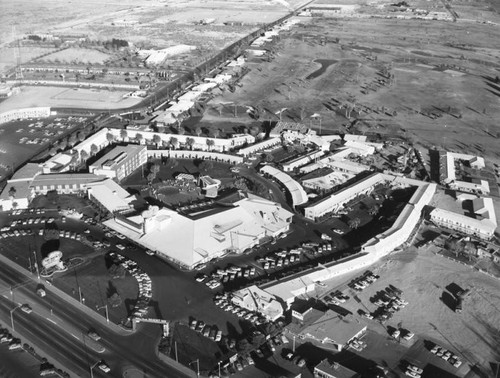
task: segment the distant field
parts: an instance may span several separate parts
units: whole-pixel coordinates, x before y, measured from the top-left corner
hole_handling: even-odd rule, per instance
[[[0,74],[15,66],[17,62],[16,59],[15,49],[10,47],[4,47],[0,49]],[[25,63],[31,60],[40,56],[51,52],[55,50],[55,48],[41,47],[20,47],[20,57],[21,63]]]
[[[75,63],[82,62],[80,63],[100,64],[104,61],[109,58],[110,55],[93,49],[79,48],[68,48],[43,57],[37,60],[39,61],[46,62],[52,62],[59,61],[62,63],[66,63],[75,62]]]

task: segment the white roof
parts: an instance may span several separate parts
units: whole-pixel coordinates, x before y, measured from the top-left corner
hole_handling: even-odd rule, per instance
[[[436,208],[430,213],[431,217],[446,219],[451,222],[457,224],[464,226],[468,226],[474,230],[480,230],[485,233],[489,234],[493,234],[496,228],[496,224],[489,219],[483,219],[481,220],[469,217],[465,215],[442,209]]]
[[[363,135],[345,134],[343,138],[345,142],[350,141],[364,142],[367,140],[367,136]]]
[[[274,321],[283,315],[283,307],[277,300],[275,296],[261,289],[254,285],[234,292],[233,293],[232,302],[249,310],[258,312],[270,320]]]
[[[474,213],[480,215],[485,219],[489,220],[497,226],[497,220],[493,200],[492,198],[481,197],[473,200],[473,205]]]
[[[283,184],[287,189],[292,197],[293,206],[301,205],[308,202],[308,198],[307,194],[300,184],[294,180],[288,175],[278,169],[268,165],[261,167],[260,171],[268,174],[272,176]]]
[[[189,267],[223,254],[230,249],[244,250],[258,243],[259,239],[276,231],[286,228],[291,220],[292,214],[277,204],[260,198],[244,198],[231,207],[194,218],[188,217],[166,208],[161,209],[152,217],[146,221],[155,224],[144,234],[140,234],[125,227],[112,220],[105,222],[112,228],[117,229],[132,239],[148,248],[159,252]],[[137,216],[132,220],[137,223],[145,222]]]
[[[119,210],[123,210],[130,207],[132,202],[137,198],[130,194],[118,184],[114,181],[110,179],[107,179],[99,182],[87,184],[87,188],[91,190],[91,195],[97,199],[108,211],[113,212]]]

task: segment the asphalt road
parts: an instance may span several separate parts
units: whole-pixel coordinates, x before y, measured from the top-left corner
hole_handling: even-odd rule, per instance
[[[33,313],[27,314],[17,308],[13,314],[15,330],[22,338],[36,345],[69,369],[81,376],[90,376],[89,368],[96,362],[103,358],[111,368],[111,372],[107,375],[94,368],[95,376],[106,376],[121,377],[125,370],[133,367],[144,373],[146,377],[185,377],[186,375],[160,361],[155,354],[155,346],[160,334],[160,327],[156,325],[141,325],[138,332],[127,336],[119,335],[99,324],[80,310],[50,292],[44,299],[35,294],[37,282],[29,280],[23,275],[3,264],[0,267],[0,282],[4,282],[0,299],[0,317],[4,324],[10,324],[10,311],[20,303],[28,303],[33,309]],[[102,338],[100,342],[106,349],[104,353],[100,354],[91,349],[86,343],[83,336],[91,328],[95,328]],[[14,286],[13,295],[10,294],[9,286]]]

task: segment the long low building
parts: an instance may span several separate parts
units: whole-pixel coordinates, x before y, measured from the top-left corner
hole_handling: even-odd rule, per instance
[[[78,144],[72,149],[55,155],[42,164],[43,173],[58,173],[70,170],[73,156],[80,157],[80,161],[84,161],[97,153],[115,141],[126,143],[146,145],[144,144],[171,146],[175,144],[174,148],[187,147],[194,150],[198,150],[214,152],[226,152],[239,147],[245,144],[251,144],[255,142],[255,137],[248,134],[236,134],[229,138],[212,138],[174,134],[168,134],[155,132],[135,130],[127,130],[103,128],[82,142]]]
[[[237,154],[246,157],[255,153],[277,146],[281,145],[281,138],[275,137],[277,138],[272,138],[256,143],[253,145],[238,150]]]
[[[304,204],[308,202],[308,198],[307,194],[300,184],[291,178],[290,176],[276,168],[269,165],[261,167],[260,172],[271,176],[280,182],[287,189],[291,196],[293,206],[296,206]]]
[[[0,124],[6,123],[12,121],[19,119],[36,118],[46,118],[51,115],[51,111],[50,107],[33,107],[31,108],[26,108],[10,110],[0,113]]]
[[[360,252],[347,258],[337,261],[319,265],[315,268],[286,280],[281,280],[277,283],[263,285],[261,288],[283,300],[286,304],[291,305],[296,297],[312,292],[316,289],[317,282],[322,282],[341,275],[361,269],[366,268],[406,242],[414,231],[421,218],[423,208],[430,203],[436,190],[437,184],[387,175],[383,175],[377,179],[390,182],[395,186],[400,187],[417,186],[417,189],[394,223],[389,229],[366,242],[362,247]]]
[[[467,235],[471,235],[486,240],[491,239],[498,225],[495,211],[493,201],[491,198],[477,198],[472,201],[475,218],[443,209],[437,208],[431,211],[430,215],[430,219],[438,225],[447,228],[458,231]]]
[[[326,153],[322,150],[317,150],[306,153],[305,155],[299,156],[289,161],[281,163],[284,172],[291,172],[298,168],[316,160]]]
[[[283,208],[278,204],[253,195],[249,195],[233,203],[233,206],[214,206],[190,215],[185,215],[170,209],[153,207],[149,210],[136,215],[130,215],[122,216],[118,214],[112,219],[105,222],[107,226],[121,233],[137,243],[149,249],[156,251],[158,255],[186,268],[192,268],[201,263],[207,262],[230,252],[241,253],[246,250],[287,232],[291,223],[293,214]]]
[[[118,146],[114,148],[109,152],[89,166],[89,172],[98,175],[102,175],[110,178],[114,178],[119,181],[125,178],[138,168],[146,163],[148,155],[146,146],[138,145],[128,145],[126,146]]]
[[[374,173],[367,177],[366,177],[350,186],[343,189],[309,206],[305,207],[305,217],[312,220],[316,220],[326,214],[338,211],[347,203],[361,194],[369,194],[377,184],[382,183],[386,181],[386,175],[379,173]]]

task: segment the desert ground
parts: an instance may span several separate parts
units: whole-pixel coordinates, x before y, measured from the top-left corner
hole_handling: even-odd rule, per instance
[[[431,340],[457,353],[469,367],[478,364],[486,374],[491,374],[490,361],[498,361],[500,357],[499,331],[497,326],[500,322],[500,296],[498,292],[499,280],[466,266],[433,253],[438,248],[432,245],[424,248],[411,247],[401,252],[393,253],[371,267],[370,270],[379,275],[380,279],[359,294],[346,287],[348,282],[361,274],[363,270],[327,281],[328,289],[322,289],[324,295],[335,289],[342,290],[350,296],[357,295],[361,303],[351,300],[342,306],[355,313],[360,309],[373,312],[377,307],[369,301],[376,293],[391,284],[403,291],[403,297],[410,304],[395,314],[383,327],[374,320],[363,319],[371,330],[387,337],[389,327],[397,327],[399,323],[404,328],[416,334],[416,338],[422,340]],[[469,288],[473,292],[466,300],[462,314],[455,313],[447,299],[451,297],[455,285],[463,289]]]
[[[495,121],[499,114],[500,88],[494,81],[500,72],[499,51],[495,47],[500,39],[500,29],[470,20],[459,20],[455,23],[442,21],[402,20],[372,18],[366,19],[336,19],[300,17],[301,24],[282,36],[271,46],[267,46],[274,57],[269,63],[267,59],[251,58],[248,65],[252,70],[241,81],[242,87],[233,92],[225,91],[215,98],[202,121],[208,124],[222,121],[216,108],[220,104],[234,104],[242,106],[259,106],[265,110],[261,119],[278,120],[277,112],[286,107],[281,116],[283,120],[307,123],[319,131],[320,121],[311,119],[313,113],[321,116],[321,132],[326,133],[337,131],[397,135],[427,147],[441,145],[451,149],[487,155],[496,161],[500,159],[498,140],[500,129]],[[237,119],[229,112],[225,118],[241,123],[250,122],[251,118],[244,112],[240,112]],[[379,84],[383,70],[392,73],[393,79],[385,84]],[[346,109],[353,108],[350,119],[346,115]],[[430,117],[429,113],[437,113],[437,118]],[[326,37],[326,43],[322,46],[321,39]]]

